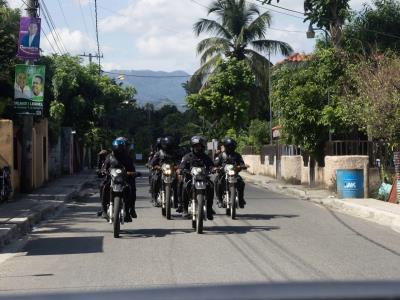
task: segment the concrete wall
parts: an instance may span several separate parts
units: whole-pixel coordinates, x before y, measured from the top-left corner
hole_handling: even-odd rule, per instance
[[[368,172],[369,156],[357,156],[351,155],[349,156],[325,156],[325,168],[324,172],[325,177],[324,179],[326,187],[330,188],[334,188],[336,184],[336,169],[364,169],[364,177],[365,181],[364,186],[368,186],[368,180],[367,176]]]
[[[302,173],[303,161],[302,156],[298,155],[294,156],[281,156],[281,175],[282,179],[283,179],[290,182],[294,184],[300,184],[302,179]]]
[[[276,157],[274,157],[274,161],[272,165],[269,164],[269,159],[267,155],[265,158],[264,164],[261,163],[261,159],[260,155],[243,155],[244,162],[249,166],[248,172],[252,174],[257,174],[274,177],[276,176]]]
[[[14,169],[14,135],[13,122],[10,120],[0,119],[0,167],[9,166],[11,172],[12,186],[14,192],[19,189],[19,175]]]
[[[2,119],[0,122],[0,166],[6,165],[10,166],[13,190],[15,192],[19,191],[20,187],[21,158],[22,152],[21,142],[18,138],[18,134],[19,128],[16,127],[11,120]],[[39,123],[35,123],[32,129],[32,155],[33,159],[32,162],[32,173],[30,177],[31,185],[35,188],[39,187],[48,180],[48,155],[47,151],[48,147],[48,126],[47,119],[43,119]],[[14,164],[14,153],[16,156],[16,164]],[[14,145],[14,139],[16,142]]]
[[[61,136],[60,138],[59,136],[58,141],[55,145],[51,145],[49,148],[49,160],[48,164],[49,172],[49,176],[50,180],[58,177],[61,176],[62,172],[62,168],[61,147]]]
[[[325,167],[321,167],[317,164],[315,168],[315,185],[331,189],[336,189],[336,169],[364,169],[364,187],[367,187],[365,191],[367,192],[369,188],[376,189],[380,185],[379,170],[375,169],[368,169],[368,164],[369,160],[368,156],[325,156]],[[282,179],[291,183],[305,184],[309,184],[309,167],[304,165],[302,156],[298,155],[299,156],[281,156],[281,175]],[[268,157],[266,157],[263,165],[261,162],[260,155],[244,155],[243,157],[246,164],[250,166],[249,169],[249,173],[276,177],[276,158],[274,158],[274,165],[269,165]]]
[[[44,183],[48,181],[48,123],[47,119],[44,119],[39,122],[34,124],[32,135],[33,139],[32,143],[33,157],[33,167],[32,186],[35,188],[40,187]]]

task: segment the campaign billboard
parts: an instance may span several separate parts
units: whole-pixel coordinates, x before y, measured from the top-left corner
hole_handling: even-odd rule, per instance
[[[45,75],[45,66],[37,65],[24,65],[20,64],[15,67],[14,99],[14,108],[17,114],[25,114],[42,115],[44,93]]]
[[[33,17],[20,17],[20,24],[19,39],[17,56],[23,59],[28,60],[35,60],[39,58],[40,54],[39,50],[40,44],[41,19]]]

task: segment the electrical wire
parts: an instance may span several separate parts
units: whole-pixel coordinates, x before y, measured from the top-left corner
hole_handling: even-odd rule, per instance
[[[67,27],[71,27],[69,25],[66,17],[61,3],[60,0],[57,0],[59,6],[64,19],[64,21]]]
[[[78,0],[79,7],[81,15],[85,29],[85,31],[88,37],[89,36],[90,36],[86,21],[85,17],[84,16],[83,9],[80,1]]]
[[[41,0],[42,5],[44,9],[44,12],[45,18],[51,32],[54,32],[55,36],[56,36],[58,41],[60,45],[60,49],[62,49],[64,53],[68,53],[68,51],[66,49],[65,45],[64,45],[60,36],[56,29],[56,27],[54,21],[51,16],[44,0]],[[47,19],[46,17],[47,14]]]
[[[168,75],[164,76],[154,75],[144,75],[128,74],[112,72],[102,70],[103,73],[114,75],[120,75],[129,77],[144,78],[156,78],[160,79],[179,78],[184,78],[200,76],[206,75],[210,75],[211,73],[200,74],[184,75]]]

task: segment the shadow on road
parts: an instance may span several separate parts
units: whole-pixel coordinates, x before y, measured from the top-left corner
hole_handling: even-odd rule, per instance
[[[81,254],[96,253],[103,252],[103,237],[99,236],[95,236],[93,237],[67,237],[45,238],[40,238],[31,241],[25,246],[23,251],[26,251],[28,256],[39,255],[54,255],[77,254]]]
[[[127,238],[143,238],[160,237],[164,237],[170,235],[179,234],[192,233],[193,229],[188,228],[188,229],[165,228],[147,228],[147,229],[121,230],[121,237],[122,239]]]
[[[228,226],[230,225],[222,226],[207,226],[207,224],[204,225],[206,225],[205,229],[205,233],[208,234],[224,235],[235,234],[245,234],[251,232],[262,232],[281,229],[277,226]]]
[[[240,214],[236,217],[240,220],[267,220],[279,218],[293,218],[298,217],[298,215],[284,214]]]

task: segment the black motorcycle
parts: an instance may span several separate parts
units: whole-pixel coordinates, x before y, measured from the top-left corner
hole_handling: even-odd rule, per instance
[[[192,227],[199,234],[203,233],[203,223],[206,219],[207,207],[207,199],[206,194],[208,174],[206,167],[200,164],[193,164],[190,172],[191,176],[191,180],[192,186],[189,200],[188,211],[192,221]]]
[[[157,198],[160,204],[162,211],[162,215],[166,217],[169,221],[171,218],[171,206],[175,207],[177,206],[176,179],[175,165],[171,162],[164,162],[161,167],[161,188]]]
[[[241,168],[231,163],[227,163],[223,168],[224,183],[225,185],[222,204],[226,211],[226,215],[231,216],[232,220],[236,218],[236,211],[239,206],[239,201],[237,189],[237,184],[240,170],[247,168],[245,167]]]
[[[110,201],[108,205],[107,213],[109,221],[109,223],[113,225],[114,238],[118,238],[120,231],[120,225],[124,224],[124,220],[127,213],[128,213],[126,205],[127,200],[126,198],[130,196],[131,188],[128,182],[128,176],[135,176],[134,172],[128,172],[123,168],[112,168],[109,170],[110,182]]]

